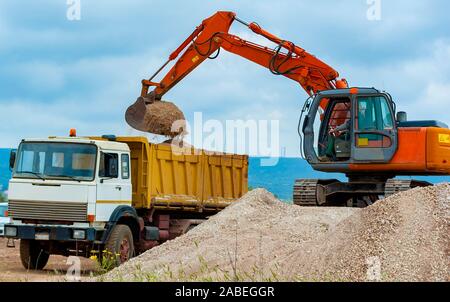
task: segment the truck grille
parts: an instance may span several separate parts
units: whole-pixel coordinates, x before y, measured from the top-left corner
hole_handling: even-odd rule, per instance
[[[87,203],[62,202],[34,201],[27,201],[9,200],[9,207],[8,211],[10,217],[17,219],[47,220],[54,221],[60,221],[83,222],[87,220]]]

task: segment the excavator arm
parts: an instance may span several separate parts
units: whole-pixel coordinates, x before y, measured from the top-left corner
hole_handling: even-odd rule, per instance
[[[125,117],[127,123],[136,129],[153,133],[174,136],[171,126],[176,120],[184,120],[184,115],[174,104],[163,102],[156,102],[167,92],[198,66],[207,59],[217,57],[222,49],[240,56],[269,69],[275,75],[282,75],[299,83],[302,88],[311,96],[319,91],[348,87],[345,79],[338,79],[339,73],[331,67],[292,42],[281,39],[264,30],[256,23],[247,23],[239,19],[233,12],[219,11],[202,22],[194,31],[175,51],[171,53],[168,59],[149,79],[142,80],[142,86],[141,95],[136,102],[127,109]],[[257,34],[271,41],[277,45],[274,49],[250,42],[228,32],[234,20],[241,23]],[[153,80],[171,61],[177,59],[175,63],[159,83]],[[328,101],[324,100],[320,107],[325,108]],[[149,92],[151,86],[153,90]],[[167,114],[162,114],[164,110]],[[162,109],[165,105],[166,109]]]
[[[187,39],[170,55],[166,63],[148,80],[142,80],[143,88],[140,96],[146,97],[150,86],[154,86],[155,99],[160,99],[168,91],[204,61],[214,55],[220,48],[240,56],[269,69],[274,75],[282,75],[298,82],[308,94],[312,95],[318,91],[347,87],[346,80],[338,80],[339,75],[337,71],[293,43],[279,38],[267,32],[256,23],[246,23],[236,17],[235,13],[220,11],[203,21]],[[228,33],[230,27],[235,20],[245,25],[255,33],[264,37],[278,45],[274,50],[245,40],[235,35]],[[152,82],[153,78],[170,62],[177,58],[184,49],[186,50],[160,82]]]

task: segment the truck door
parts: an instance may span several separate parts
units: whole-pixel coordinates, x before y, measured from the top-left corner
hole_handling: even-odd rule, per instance
[[[123,179],[122,176],[127,174],[124,168],[121,167],[121,154],[118,152],[110,152],[102,151],[100,155],[99,169],[98,173],[99,177],[99,182],[97,188],[96,217],[96,221],[108,221],[115,208],[120,205],[130,205],[131,201],[131,193],[128,194],[129,184],[129,179]]]
[[[397,149],[398,141],[394,115],[390,101],[383,95],[371,95],[367,96],[359,95],[354,99],[355,109],[353,113],[354,117],[353,130],[354,141],[352,145],[353,152],[353,160],[360,162],[389,162],[394,155]]]
[[[129,204],[132,200],[132,187],[131,180],[130,159],[130,155],[127,153],[122,153],[120,156],[120,170],[121,188],[120,193],[121,191],[121,200]]]

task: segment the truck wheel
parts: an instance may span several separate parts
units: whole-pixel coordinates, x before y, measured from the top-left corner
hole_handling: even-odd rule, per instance
[[[46,265],[48,261],[50,255],[44,250],[43,250],[35,240],[20,240],[20,256],[22,264],[25,269],[42,270]]]
[[[134,253],[134,246],[133,237],[132,233],[130,229],[127,225],[116,225],[112,230],[110,235],[105,245],[106,251],[112,253],[112,257],[115,261],[116,266],[120,265],[128,260],[133,257]]]

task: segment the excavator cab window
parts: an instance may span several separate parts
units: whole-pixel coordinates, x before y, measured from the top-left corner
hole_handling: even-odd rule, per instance
[[[368,97],[362,96],[357,98],[357,110],[355,113],[355,117],[357,121],[355,129],[367,133],[356,134],[356,147],[361,148],[384,148],[392,146],[392,141],[388,136],[376,133],[379,131],[393,130],[393,118],[388,106],[387,100],[381,96],[370,96]]]
[[[331,98],[325,111],[321,116],[321,123],[318,141],[318,152],[319,158],[334,161],[344,161],[350,159],[351,141],[351,137],[350,133],[351,129],[351,100],[348,98]],[[340,130],[330,134],[331,129],[340,129]]]
[[[358,95],[355,99],[353,117],[355,122],[353,128],[354,141],[352,144],[352,160],[359,162],[357,163],[389,162],[395,154],[398,144],[398,137],[395,123],[394,122],[394,107],[388,96],[381,93],[369,95]]]

